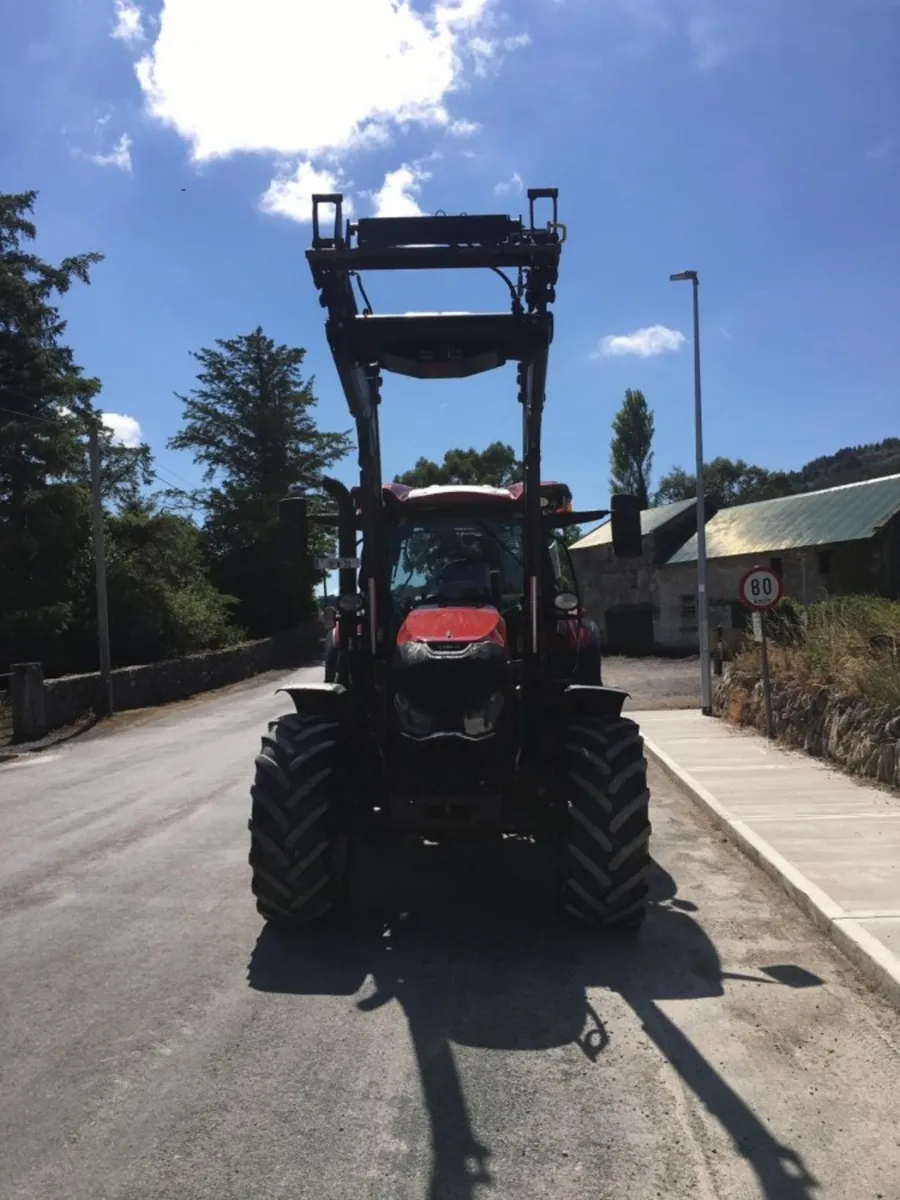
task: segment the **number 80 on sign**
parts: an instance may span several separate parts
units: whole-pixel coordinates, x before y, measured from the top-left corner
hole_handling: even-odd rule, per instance
[[[739,599],[744,606],[751,609],[762,610],[772,608],[783,596],[783,585],[780,577],[773,569],[762,567],[755,567],[743,575],[739,583]]]

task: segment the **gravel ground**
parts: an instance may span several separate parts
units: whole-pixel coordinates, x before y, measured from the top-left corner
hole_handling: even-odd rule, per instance
[[[630,658],[611,656],[604,660],[603,677],[606,684],[624,689],[631,694],[625,707],[634,711],[661,709],[682,709],[700,707],[700,661],[698,656],[680,659],[650,657],[644,658]]]

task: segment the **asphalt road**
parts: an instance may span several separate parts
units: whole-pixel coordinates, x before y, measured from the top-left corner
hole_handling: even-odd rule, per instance
[[[620,944],[561,927],[549,915],[547,866],[529,846],[509,844],[501,861],[476,849],[399,851],[367,861],[360,885],[361,916],[349,927],[299,937],[265,931],[250,901],[247,861],[247,790],[260,730],[283,707],[270,681],[176,708],[139,725],[0,766],[0,1194],[3,1199],[348,1200],[617,1200],[730,1198],[893,1200],[900,1196],[900,1024],[780,893],[724,843],[659,775],[653,774],[656,873],[653,913],[637,942]]]

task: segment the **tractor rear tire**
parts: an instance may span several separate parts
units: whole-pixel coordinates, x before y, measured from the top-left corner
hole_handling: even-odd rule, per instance
[[[256,761],[255,779],[251,789],[252,807],[250,816],[252,885],[259,913],[274,923],[302,927],[347,906],[350,829],[345,799],[347,792],[342,766],[348,758],[341,750],[341,732],[338,723],[327,717],[290,713],[271,723]]]
[[[646,915],[650,853],[649,794],[642,737],[636,723],[622,716],[613,720],[580,715],[570,721],[565,731],[563,794],[565,808],[560,853],[559,905],[564,915],[595,927],[612,930],[633,931],[640,927]]]

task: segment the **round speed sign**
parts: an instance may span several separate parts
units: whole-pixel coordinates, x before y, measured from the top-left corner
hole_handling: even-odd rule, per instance
[[[759,610],[771,608],[780,600],[783,594],[783,586],[781,578],[774,570],[764,567],[755,567],[744,574],[739,583],[739,598],[746,607]]]

